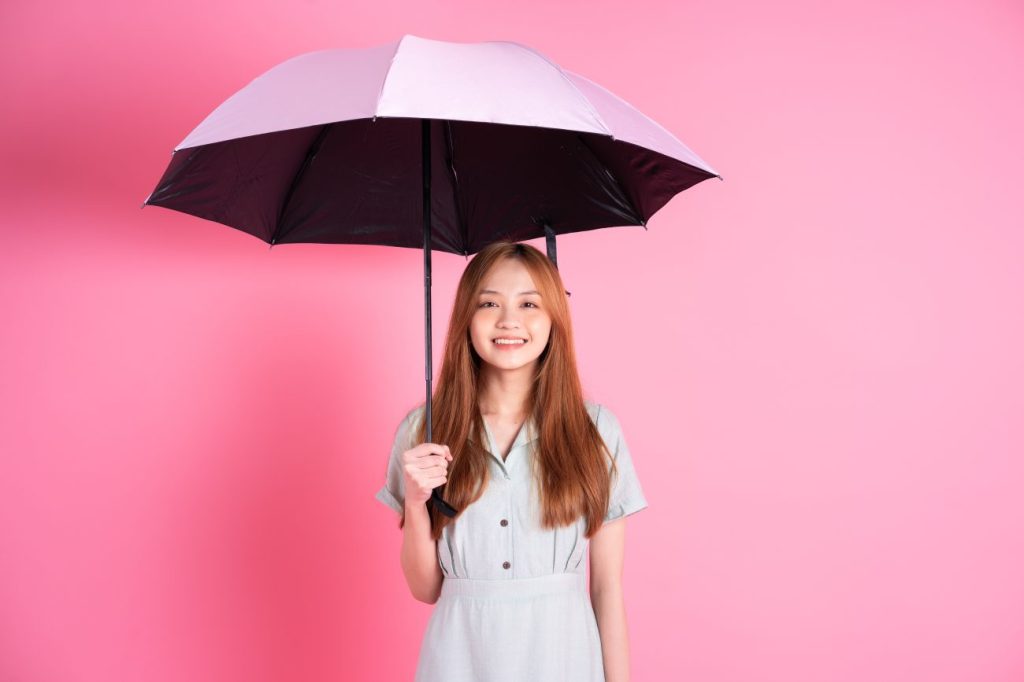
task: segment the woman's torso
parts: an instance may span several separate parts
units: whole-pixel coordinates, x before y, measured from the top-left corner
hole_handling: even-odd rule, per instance
[[[539,492],[534,480],[536,433],[535,422],[530,418],[511,436],[512,429],[495,433],[485,419],[490,478],[481,498],[466,507],[459,517],[445,527],[437,544],[437,555],[445,579],[517,579],[563,573],[582,573],[586,570],[583,561],[589,541],[585,538],[586,522],[583,516],[568,526],[551,529],[540,527]],[[585,400],[586,408],[595,422],[600,407],[596,404]]]

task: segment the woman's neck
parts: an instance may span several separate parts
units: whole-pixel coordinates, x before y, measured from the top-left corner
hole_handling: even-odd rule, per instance
[[[532,367],[524,367],[516,371],[499,371],[485,369],[479,401],[481,413],[485,415],[493,415],[502,418],[512,418],[517,421],[523,416],[527,408],[532,382]]]

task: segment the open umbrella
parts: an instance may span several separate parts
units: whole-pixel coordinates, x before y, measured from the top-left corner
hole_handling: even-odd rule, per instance
[[[512,42],[453,43],[406,35],[397,42],[369,48],[324,50],[293,57],[259,76],[216,108],[176,148],[156,188],[143,203],[177,210],[234,227],[270,243],[339,243],[384,245],[424,249],[426,438],[432,440],[431,250],[468,255],[499,239],[525,240],[545,236],[549,256],[556,264],[555,235],[612,226],[643,225],[676,194],[718,173],[671,134],[624,101],[588,79],[561,68],[532,48]],[[431,499],[448,517],[457,514],[435,487]]]

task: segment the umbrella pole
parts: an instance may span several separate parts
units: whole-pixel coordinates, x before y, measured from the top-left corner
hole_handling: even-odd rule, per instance
[[[432,429],[432,349],[431,316],[431,256],[432,252],[431,229],[431,194],[430,119],[421,119],[423,192],[424,278],[425,308],[425,361],[426,399],[425,408],[426,430],[426,442],[433,442]],[[432,489],[430,501],[441,513],[449,517],[454,517],[457,511],[444,501],[438,490],[444,486]]]

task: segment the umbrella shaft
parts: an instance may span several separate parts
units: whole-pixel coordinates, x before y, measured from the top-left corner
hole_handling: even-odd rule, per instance
[[[430,119],[421,120],[422,140],[423,209],[425,321],[425,366],[426,400],[425,404],[426,442],[433,442],[432,427],[432,363],[431,300],[431,188]],[[443,485],[433,488],[431,495],[431,502],[441,513],[451,518],[459,512],[443,499],[441,492]]]
[[[423,225],[424,244],[423,248],[424,260],[425,325],[425,362],[426,400],[425,418],[426,422],[426,441],[432,443],[432,348],[431,315],[431,218],[430,205],[431,201],[430,146],[430,120],[425,118],[421,122],[422,136]]]

